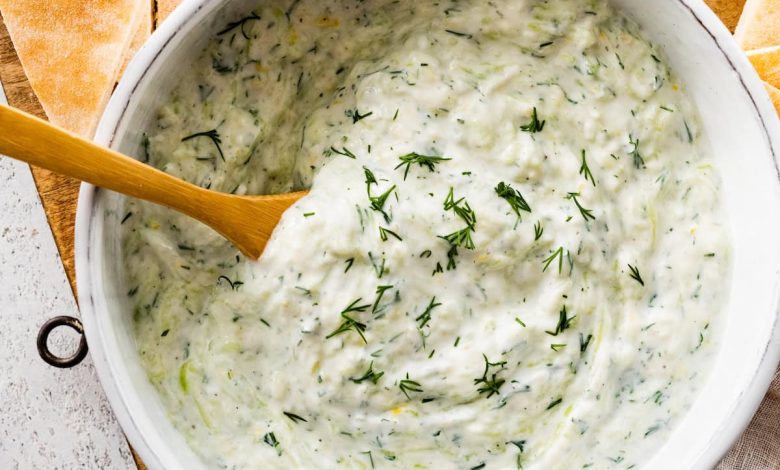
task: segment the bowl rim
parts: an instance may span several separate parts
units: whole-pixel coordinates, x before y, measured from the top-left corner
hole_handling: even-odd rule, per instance
[[[165,463],[158,450],[168,445],[150,442],[145,432],[134,418],[126,399],[124,391],[120,390],[102,342],[104,338],[98,326],[98,310],[95,303],[95,281],[90,260],[93,232],[94,205],[96,198],[96,187],[87,183],[81,183],[75,224],[75,261],[77,288],[81,313],[92,359],[99,379],[111,406],[129,442],[147,467],[154,469],[165,469]],[[102,116],[94,140],[98,144],[114,147],[116,133],[140,84],[156,61],[165,59],[167,46],[201,10],[206,9],[210,12],[221,7],[228,1],[198,0],[184,0],[180,5],[152,35],[129,63]],[[777,175],[776,185],[780,188],[780,122],[762,81],[733,37],[712,10],[701,0],[675,0],[687,9],[713,41],[737,75],[763,128]],[[728,423],[718,436],[710,441],[709,446],[696,463],[696,468],[713,468],[728,451],[751,421],[769,387],[780,360],[780,305],[776,305],[776,312],[773,332],[763,352],[762,358],[741,399],[730,411]],[[780,286],[780,271],[776,283]]]

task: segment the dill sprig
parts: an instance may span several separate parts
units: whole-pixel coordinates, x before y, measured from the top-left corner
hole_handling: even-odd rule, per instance
[[[381,213],[387,222],[390,222],[390,218],[388,214],[384,211],[384,206],[388,198],[396,188],[394,184],[393,186],[379,196],[372,196],[369,194],[370,207],[374,210]]]
[[[376,290],[376,298],[371,311],[372,313],[376,313],[379,308],[379,304],[385,292],[386,291],[395,287],[391,285],[379,285]]]
[[[277,450],[278,455],[282,455],[281,454],[280,444],[273,432],[268,432],[263,437],[263,442],[273,448]]]
[[[544,230],[543,225],[542,227],[541,221],[537,221],[537,222],[534,226],[534,240],[537,241],[542,237]]]
[[[354,301],[345,309],[341,312],[342,322],[339,327],[327,336],[326,339],[329,339],[333,337],[352,330],[359,334],[359,335],[366,345],[367,343],[364,333],[366,329],[366,324],[358,321],[348,315],[353,312],[358,313],[364,312],[372,306],[369,304],[359,305],[363,298],[359,298]]]
[[[447,254],[448,258],[448,270],[456,268],[457,247],[462,247],[471,250],[475,249],[475,245],[472,238],[472,234],[476,229],[477,218],[475,213],[471,208],[467,201],[463,198],[456,199],[454,196],[454,189],[451,187],[444,202],[444,211],[451,210],[463,220],[467,225],[466,227],[446,235],[438,237],[447,241],[450,245],[450,249]]]
[[[542,272],[545,272],[548,268],[554,261],[557,257],[558,261],[558,267],[559,275],[562,271],[563,261],[563,256],[564,248],[561,246],[556,250],[548,257],[543,260],[544,267]]]
[[[296,414],[290,412],[284,411],[283,410],[283,414],[295,423],[302,422],[308,422],[306,419]]]
[[[593,338],[593,335],[591,334],[588,335],[586,339],[583,334],[584,333],[579,333],[579,337],[580,349],[581,354],[585,352]]]
[[[399,157],[401,163],[394,168],[397,169],[405,166],[404,173],[404,180],[406,180],[410,168],[414,163],[422,167],[426,167],[430,172],[434,172],[434,166],[440,162],[451,160],[451,158],[447,158],[440,156],[427,156],[413,152]]]
[[[586,222],[590,220],[594,220],[597,218],[592,214],[592,210],[584,208],[577,199],[581,194],[577,192],[570,192],[566,197],[566,199],[572,200],[575,204],[577,208]]]
[[[629,144],[633,145],[633,149],[628,153],[633,159],[634,165],[636,169],[641,169],[645,167],[645,162],[639,151],[639,147],[640,141],[639,139],[635,140],[633,138],[629,133]]]
[[[566,306],[565,304],[559,312],[559,318],[555,330],[551,331],[544,331],[548,334],[552,336],[557,336],[561,333],[567,329],[571,327],[571,322],[576,316],[576,315],[569,317]]]
[[[455,245],[451,245],[447,253],[448,262],[447,265],[447,270],[456,269],[457,266],[456,261],[458,255],[457,246]]]
[[[478,390],[478,394],[487,394],[486,398],[489,398],[495,394],[499,394],[501,386],[505,383],[505,379],[498,377],[498,374],[505,369],[506,361],[491,363],[484,353],[483,356],[485,363],[485,368],[482,377],[474,379],[475,385],[479,385]],[[496,368],[498,369],[491,374],[490,371],[491,368]]]
[[[583,175],[586,181],[590,180],[593,186],[595,187],[596,183],[591,171],[587,163],[586,156],[586,152],[583,148],[581,155],[581,166],[579,172],[580,175]]]
[[[335,147],[331,146],[329,150],[330,152],[335,153],[339,155],[345,156],[352,159],[356,159],[356,155],[348,149],[345,147],[343,145],[341,150],[336,149]]]
[[[378,181],[371,170],[364,166],[364,172],[366,179],[366,187],[371,209],[382,214],[386,222],[390,222],[391,219],[384,209],[385,204],[390,195],[396,190],[396,186],[394,185],[383,193],[377,196],[372,196],[371,189],[371,184],[378,184]]]
[[[436,302],[436,297],[434,296],[429,303],[422,314],[419,315],[414,321],[420,322],[417,328],[421,329],[431,321],[432,315],[432,311],[437,307],[443,305]]]
[[[372,184],[378,184],[378,182],[374,174],[371,170],[364,166],[363,168],[364,170],[365,177],[366,179],[367,191],[370,195],[370,188]]]
[[[398,240],[403,242],[403,239],[396,233],[389,229],[380,226],[379,229],[380,239],[384,242],[388,241],[389,238],[388,235],[392,236]]]
[[[408,373],[406,373],[406,378],[399,381],[399,387],[403,394],[410,400],[409,392],[423,393],[423,390],[420,383],[410,379]]]
[[[240,30],[245,39],[249,40],[250,38],[244,29],[247,22],[255,20],[259,21],[263,19],[253,11],[252,14],[237,21],[228,23],[225,29],[222,30],[217,33],[217,37],[223,35],[231,31],[236,28],[240,28]]]
[[[521,218],[521,210],[530,213],[532,212],[531,208],[520,192],[513,188],[508,184],[501,182],[495,188],[496,194],[501,198],[505,199],[517,216],[519,218]]]
[[[474,229],[477,221],[475,212],[471,208],[467,201],[463,197],[456,200],[454,196],[454,190],[451,186],[444,202],[444,211],[451,210],[457,214],[470,228]]]
[[[367,370],[362,376],[355,378],[350,378],[351,381],[357,384],[360,384],[365,381],[369,381],[376,385],[380,379],[384,375],[384,371],[375,371],[373,368],[373,360],[369,365]]]
[[[542,131],[545,125],[545,120],[539,121],[537,113],[537,109],[535,106],[532,111],[531,121],[525,125],[521,125],[520,129],[525,132],[533,133],[537,133]]]
[[[210,139],[214,144],[217,149],[222,161],[226,161],[225,160],[223,152],[221,148],[221,139],[217,129],[213,129],[208,131],[200,132],[192,134],[181,139],[181,143],[187,141],[200,137],[206,137]]]
[[[453,246],[458,247],[463,247],[467,249],[472,250],[476,247],[471,236],[472,231],[472,227],[466,227],[456,231],[447,235],[438,237],[445,240]],[[457,252],[454,253],[457,255]]]
[[[636,281],[642,286],[646,285],[645,284],[641,276],[639,271],[636,267],[629,264],[628,263],[628,267],[630,271],[629,276]]]
[[[369,112],[361,115],[358,109],[356,107],[353,111],[353,109],[349,109],[344,113],[353,120],[353,124],[355,124],[361,120],[374,114],[372,113],[374,112]]]

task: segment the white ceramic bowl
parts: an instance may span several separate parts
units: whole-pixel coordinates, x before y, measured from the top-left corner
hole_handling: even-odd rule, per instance
[[[723,200],[732,225],[734,271],[721,349],[707,383],[696,403],[646,468],[712,469],[747,425],[763,397],[780,358],[780,326],[778,319],[780,284],[780,125],[763,85],[725,27],[701,0],[612,0],[615,5],[640,24],[648,37],[661,47],[697,105],[723,181]],[[132,335],[131,315],[123,279],[118,231],[121,197],[86,184],[81,187],[76,228],[76,263],[80,304],[88,342],[101,381],[116,414],[132,445],[151,469],[196,469],[205,467],[168,420],[166,412],[140,364]],[[129,155],[140,155],[141,134],[152,122],[156,110],[213,34],[224,26],[226,18],[248,10],[260,0],[186,0],[158,30],[130,64],[101,121],[96,140]]]

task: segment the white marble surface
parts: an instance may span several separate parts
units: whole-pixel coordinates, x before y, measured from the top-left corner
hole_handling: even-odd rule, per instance
[[[73,369],[59,370],[45,364],[38,356],[35,343],[38,329],[47,319],[59,315],[78,316],[78,310],[70,288],[28,166],[0,155],[0,470],[31,469],[135,469],[127,443],[105,397],[89,357]],[[56,330],[51,339],[52,349],[65,352],[75,350],[76,334]],[[5,101],[0,88],[0,101]]]

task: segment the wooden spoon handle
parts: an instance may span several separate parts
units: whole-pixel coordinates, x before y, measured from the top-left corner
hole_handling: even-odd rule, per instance
[[[205,190],[112,150],[105,148],[31,115],[4,105],[0,105],[0,153],[19,160],[105,188],[131,196],[167,206],[199,219],[204,209],[203,205],[209,197],[204,197]]]

